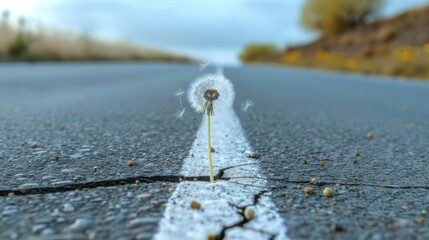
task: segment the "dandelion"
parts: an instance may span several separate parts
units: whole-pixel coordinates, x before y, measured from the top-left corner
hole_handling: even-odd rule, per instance
[[[214,114],[214,112],[226,107],[231,107],[233,102],[235,93],[234,92],[232,83],[226,78],[222,75],[206,75],[196,79],[191,85],[188,92],[188,99],[192,107],[198,112],[207,115],[207,147],[209,167],[210,182],[214,182],[212,162],[211,151],[212,153],[210,130],[211,132],[210,123],[210,119]]]
[[[247,100],[242,104],[242,108],[241,108],[243,112],[250,112],[257,121],[260,122],[259,118],[256,115],[252,109],[254,105],[254,102],[251,100]]]

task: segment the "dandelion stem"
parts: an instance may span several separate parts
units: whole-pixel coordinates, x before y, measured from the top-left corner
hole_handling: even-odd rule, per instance
[[[210,182],[213,183],[214,183],[213,171],[212,162],[211,151],[211,141],[210,130],[211,132],[210,125],[210,112],[207,112],[207,138],[208,156],[209,166]]]
[[[257,121],[258,122],[260,122],[260,120],[252,110],[250,108],[250,111],[254,117]]]

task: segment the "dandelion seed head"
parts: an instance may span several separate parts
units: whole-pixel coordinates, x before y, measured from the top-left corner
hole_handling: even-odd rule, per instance
[[[184,114],[186,109],[184,108],[183,108],[177,112],[176,113],[176,118],[181,119],[183,118]]]
[[[254,103],[252,100],[246,100],[242,105],[242,111],[245,112],[246,112],[253,107]]]
[[[207,90],[215,90],[217,93],[217,98],[212,100],[216,100],[214,104],[216,111],[222,110],[224,108],[231,107],[234,100],[235,94],[232,83],[226,78],[223,75],[210,74],[199,77],[191,83],[187,96],[189,101],[191,105],[196,111],[201,113],[204,112],[204,106],[206,101],[205,94]],[[214,97],[213,92],[211,92],[213,98]]]
[[[183,90],[179,89],[179,90],[175,92],[175,96],[179,97],[180,96],[185,94],[185,92]]]

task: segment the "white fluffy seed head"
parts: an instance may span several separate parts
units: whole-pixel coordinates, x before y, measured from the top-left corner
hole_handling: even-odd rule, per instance
[[[242,105],[242,111],[245,112],[246,112],[253,107],[254,103],[252,100],[246,100]]]
[[[231,107],[233,103],[235,94],[232,83],[226,78],[222,75],[213,74],[209,74],[200,77],[193,81],[190,86],[187,97],[191,105],[197,112],[202,113],[204,110],[204,104],[206,100],[204,97],[205,90],[212,89],[218,91],[219,95],[218,99],[213,102],[214,107],[215,111],[220,111],[224,108]]]

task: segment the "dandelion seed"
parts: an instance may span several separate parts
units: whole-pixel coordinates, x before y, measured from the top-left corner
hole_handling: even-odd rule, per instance
[[[180,109],[183,109],[182,99],[182,95],[186,94],[185,93],[183,90],[179,89],[179,90],[175,92],[175,96],[179,98],[180,105]]]
[[[241,108],[243,112],[250,112],[257,121],[260,122],[259,118],[256,115],[252,109],[254,105],[254,102],[251,100],[247,100],[242,104],[242,108]]]
[[[215,109],[214,104],[216,101],[216,109],[221,109],[225,107],[231,107],[233,102],[234,96],[235,94],[233,88],[232,83],[222,75],[206,75],[196,79],[191,85],[188,91],[188,99],[191,105],[197,112],[201,113],[206,114],[207,118],[207,149],[209,166],[210,182],[214,182],[213,170],[211,153],[212,153],[210,129],[210,119],[214,112]]]
[[[177,96],[177,97],[185,94],[185,92],[183,90],[179,89],[179,90],[175,92],[175,96]]]
[[[183,118],[184,114],[186,109],[184,108],[182,108],[182,109],[176,112],[176,118],[181,119]]]
[[[199,63],[200,67],[200,71],[201,71],[205,68],[211,63],[209,62],[202,62],[204,63]]]

